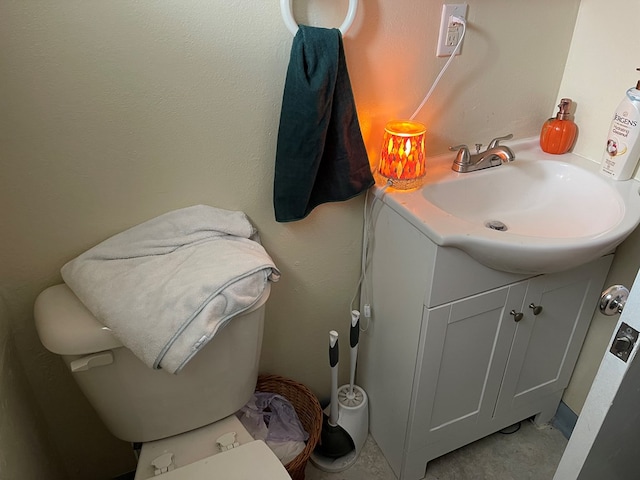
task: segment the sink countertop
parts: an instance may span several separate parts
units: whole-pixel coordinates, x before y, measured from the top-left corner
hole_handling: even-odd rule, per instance
[[[499,166],[468,173],[456,173],[451,168],[456,152],[427,158],[424,185],[417,190],[403,191],[377,183],[374,194],[438,245],[459,248],[487,266],[499,270],[517,273],[547,273],[572,268],[610,252],[630,234],[640,222],[640,182],[634,180],[614,181],[599,174],[599,164],[576,154],[553,155],[542,152],[538,143],[538,137],[505,143],[515,152],[516,160]],[[490,221],[504,222],[507,231],[499,231],[485,226]]]

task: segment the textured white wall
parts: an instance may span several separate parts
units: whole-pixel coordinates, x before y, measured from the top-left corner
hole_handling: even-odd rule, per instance
[[[60,281],[59,268],[66,261],[110,235],[168,210],[199,203],[247,211],[284,276],[274,288],[267,312],[262,369],[302,380],[320,395],[328,394],[327,332],[334,327],[346,335],[352,297],[359,272],[363,198],[319,207],[304,221],[282,225],[274,222],[271,201],[274,157],[282,91],[292,37],[281,21],[278,1],[133,1],[86,2],[75,0],[15,2],[0,0],[2,23],[0,31],[0,133],[2,225],[0,295],[7,300],[8,320],[27,376],[71,478],[109,478],[133,465],[128,446],[107,434],[58,359],[43,349],[33,328],[32,307],[36,295],[45,287]],[[487,142],[495,136],[513,132],[518,138],[537,134],[543,121],[551,115],[563,72],[579,1],[473,0],[469,2],[469,31],[462,51],[417,119],[428,124],[430,155],[444,152],[449,144]],[[442,2],[434,0],[364,0],[344,46],[366,144],[373,163],[377,158],[383,126],[389,119],[411,115],[446,60],[434,57]],[[328,26],[341,24],[348,1],[296,0],[294,12],[299,21]]]
[[[576,104],[575,120],[579,127],[579,135],[573,151],[599,163],[602,157],[613,112],[624,97],[627,89],[635,86],[640,77],[640,72],[635,71],[640,65],[636,54],[640,46],[640,39],[635,33],[640,12],[640,3],[635,0],[614,0],[606,2],[595,0],[582,0],[577,20],[563,79],[560,88],[559,97],[568,96],[575,100]]]
[[[570,97],[576,101],[575,120],[579,128],[579,134],[573,151],[597,162],[601,160],[613,112],[624,97],[626,90],[635,85],[640,78],[640,72],[635,72],[640,65],[637,54],[640,50],[640,38],[637,34],[637,21],[640,16],[640,3],[636,0],[614,0],[603,2],[596,0],[582,0],[564,75],[557,98]],[[593,320],[571,382],[564,396],[565,403],[576,413],[580,412],[616,324],[617,317],[606,317],[597,313]],[[640,265],[640,232],[636,231],[618,249],[606,285],[624,284],[631,288]],[[637,172],[634,178],[640,178]]]

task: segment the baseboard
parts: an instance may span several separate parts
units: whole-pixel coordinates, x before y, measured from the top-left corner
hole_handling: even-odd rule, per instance
[[[551,424],[556,428],[568,439],[569,439],[575,427],[578,417],[578,415],[571,410],[564,402],[560,402],[560,403],[555,415],[551,421]]]

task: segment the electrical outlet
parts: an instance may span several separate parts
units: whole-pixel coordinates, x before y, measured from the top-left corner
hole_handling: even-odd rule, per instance
[[[463,30],[463,25],[454,25],[451,19],[452,15],[466,20],[467,4],[444,4],[442,10],[440,28],[437,46],[436,56],[441,57],[450,56],[456,47],[461,38]],[[461,52],[462,45],[455,51],[458,56]]]

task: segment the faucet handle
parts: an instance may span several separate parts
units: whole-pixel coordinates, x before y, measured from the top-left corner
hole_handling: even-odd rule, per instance
[[[468,146],[463,144],[459,145],[453,146],[450,146],[447,148],[451,151],[457,151],[461,149],[468,149]]]
[[[513,134],[509,134],[504,136],[495,138],[489,143],[488,150],[489,150],[498,146],[500,141],[507,140],[513,138]]]
[[[461,165],[466,165],[470,163],[470,153],[467,145],[461,144],[463,145],[451,146],[449,148],[450,151],[457,151],[457,155],[454,163]]]

